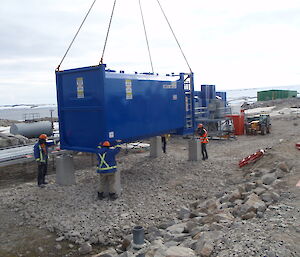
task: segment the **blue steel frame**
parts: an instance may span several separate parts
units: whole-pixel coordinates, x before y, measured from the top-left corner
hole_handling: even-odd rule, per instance
[[[80,68],[56,72],[56,78],[59,124],[60,128],[61,148],[77,151],[88,152],[95,152],[99,143],[107,140],[114,144],[119,140],[129,142],[167,133],[184,134],[193,133],[195,124],[194,109],[194,101],[190,101],[190,110],[186,109],[186,95],[190,95],[193,100],[193,74],[184,74],[168,76],[162,76],[150,74],[133,74],[117,73],[110,70],[105,70],[106,65],[102,64],[98,66]],[[185,80],[188,76],[190,85],[188,89],[185,88]],[[191,126],[186,126],[186,120],[191,120]]]

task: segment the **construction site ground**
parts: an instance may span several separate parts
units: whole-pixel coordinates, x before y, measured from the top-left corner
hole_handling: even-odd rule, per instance
[[[27,175],[20,170],[10,170],[10,176],[3,172],[0,175],[0,220],[0,257],[25,256],[80,256],[78,249],[81,243],[87,241],[92,244],[93,250],[83,256],[91,256],[110,246],[119,245],[135,225],[142,225],[148,233],[155,228],[172,221],[178,222],[179,210],[195,202],[218,198],[226,193],[231,193],[241,185],[251,182],[258,171],[275,169],[279,163],[285,163],[289,169],[269,187],[280,196],[276,201],[270,204],[262,216],[249,219],[236,218],[230,227],[208,227],[209,231],[222,232],[226,235],[222,244],[215,244],[209,256],[244,256],[293,257],[300,256],[300,187],[295,187],[300,179],[300,152],[294,145],[300,141],[300,115],[290,112],[272,117],[272,134],[252,136],[239,136],[235,139],[225,140],[211,140],[207,146],[209,159],[205,161],[188,161],[188,140],[178,136],[171,138],[167,146],[167,154],[154,159],[150,158],[148,150],[123,152],[117,157],[118,167],[121,172],[122,194],[116,201],[97,200],[98,179],[90,160],[82,157],[82,165],[76,172],[76,185],[63,187],[55,184],[55,173],[48,176],[49,185],[42,189],[37,187],[35,179],[33,175],[24,181],[18,178]],[[266,149],[266,154],[255,163],[239,168],[237,162],[260,149]],[[37,168],[32,164],[32,175]],[[281,103],[276,106],[276,110],[280,109]],[[84,169],[84,162],[89,164]]]

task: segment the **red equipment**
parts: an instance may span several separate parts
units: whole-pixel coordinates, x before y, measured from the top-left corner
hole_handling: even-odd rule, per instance
[[[265,151],[262,149],[260,150],[255,153],[248,156],[240,161],[239,162],[239,166],[240,168],[248,164],[256,161],[263,156]]]
[[[297,144],[295,145],[298,150],[300,150],[300,142],[297,142],[299,143],[295,143]]]

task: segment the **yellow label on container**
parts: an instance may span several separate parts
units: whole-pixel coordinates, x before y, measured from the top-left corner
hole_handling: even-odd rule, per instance
[[[125,80],[125,84],[126,96],[126,100],[134,99],[133,98],[132,89],[132,81],[130,80]]]
[[[84,86],[83,79],[84,78],[80,77],[76,79],[77,89],[77,98],[84,98]]]

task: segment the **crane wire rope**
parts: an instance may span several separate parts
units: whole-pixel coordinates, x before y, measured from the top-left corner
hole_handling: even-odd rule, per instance
[[[159,0],[157,0],[157,4],[158,3],[163,14],[166,20],[173,35],[181,52],[186,62],[186,63],[189,68],[191,73],[192,73],[192,70],[186,57],[182,49],[176,36],[174,32],[166,15]]]
[[[60,62],[55,71],[59,71],[59,69],[69,51],[75,40],[82,27],[88,16],[95,3],[98,0],[94,0],[84,18],[77,31]],[[164,16],[173,35],[182,54],[189,68],[192,74],[192,70],[186,57],[176,36],[168,19],[165,13],[159,0],[157,0],[157,2]],[[116,0],[114,0],[114,2],[111,15],[107,32],[101,58],[99,64],[103,64],[104,53],[105,53],[107,43],[113,16],[115,8],[116,2]],[[145,35],[146,39],[149,56],[153,74],[154,72],[151,54],[145,24],[140,0],[139,1],[140,9],[142,18]]]
[[[139,0],[140,13],[141,13],[142,20],[145,36],[147,45],[149,57],[150,62],[152,70],[152,73],[154,73],[154,71],[152,59],[150,49],[148,38],[145,24],[144,19],[142,8],[141,4],[141,0]]]
[[[112,11],[110,19],[108,28],[105,41],[102,54],[99,64],[99,65],[102,64],[103,64],[103,60],[106,47],[107,42],[110,29],[112,21],[112,18],[114,13],[116,2],[116,0],[114,0],[113,8]]]
[[[94,0],[88,11],[83,20],[77,31],[65,53],[61,61],[56,69],[56,71],[59,71],[59,69],[66,56],[74,42],[78,34],[82,27],[90,12],[94,5],[97,0]]]

